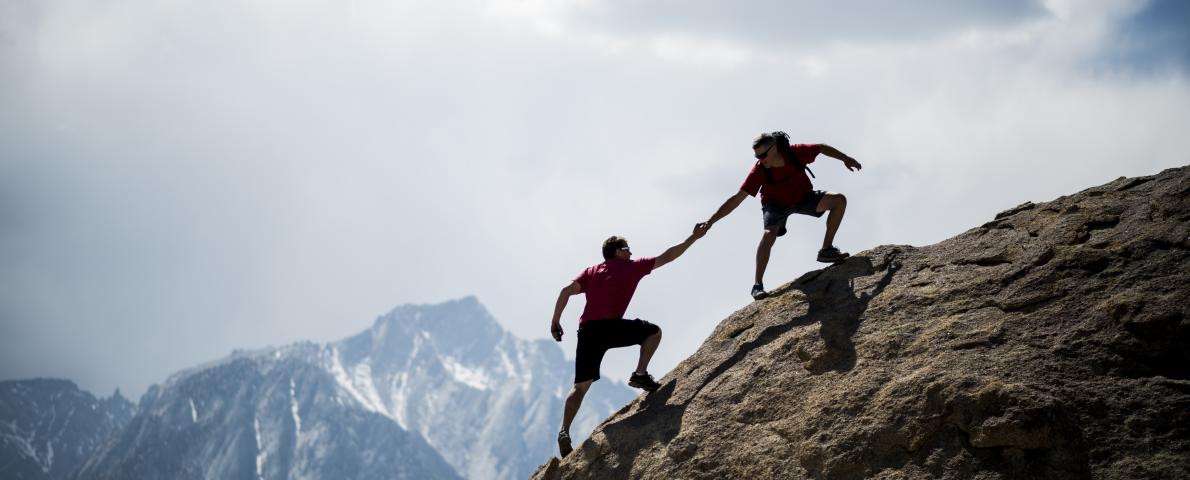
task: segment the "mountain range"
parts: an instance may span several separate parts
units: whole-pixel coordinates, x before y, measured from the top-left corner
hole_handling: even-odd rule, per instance
[[[123,416],[113,414],[107,430],[92,432],[88,438],[30,436],[31,426],[6,435],[2,459],[16,458],[23,471],[40,471],[42,476],[14,477],[15,469],[0,461],[0,475],[9,478],[121,479],[126,478],[291,478],[468,478],[501,479],[528,477],[541,457],[553,454],[563,399],[573,378],[573,364],[552,340],[520,340],[504,330],[473,296],[436,305],[405,305],[378,318],[370,329],[340,341],[323,344],[307,343],[250,351],[237,351],[226,358],[176,373],[144,394],[133,412],[131,402],[108,399]],[[67,381],[31,380],[5,383],[0,422],[23,416],[46,417],[53,388],[75,387]],[[629,387],[609,380],[590,390],[572,432],[584,437],[605,417],[628,402],[635,394]],[[69,444],[78,455],[66,461],[60,449]],[[42,446],[48,441],[60,452],[47,454]],[[9,390],[25,392],[23,397],[10,395]]]

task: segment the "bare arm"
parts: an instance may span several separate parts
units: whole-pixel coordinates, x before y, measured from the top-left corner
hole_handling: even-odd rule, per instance
[[[551,329],[551,333],[556,341],[561,341],[563,332],[560,322],[560,317],[568,302],[569,297],[581,293],[581,286],[576,282],[572,281],[569,285],[565,287],[560,291],[555,307],[552,319]]]
[[[683,242],[668,249],[660,255],[656,257],[653,268],[657,269],[681,256],[693,243],[703,236],[710,227],[708,224],[699,224],[695,226],[694,230]]]
[[[712,215],[710,219],[705,223],[708,229],[716,222],[729,214],[736,208],[748,197],[748,193],[741,190],[727,199],[716,212]]]
[[[841,160],[848,169],[852,171],[862,169],[862,165],[853,158],[838,150],[826,144],[820,144],[821,153],[828,156]]]

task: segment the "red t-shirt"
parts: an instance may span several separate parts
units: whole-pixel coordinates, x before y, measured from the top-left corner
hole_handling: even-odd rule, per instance
[[[640,280],[654,269],[655,257],[631,260],[611,259],[604,262],[587,268],[574,279],[581,287],[586,297],[586,306],[580,318],[580,325],[588,321],[622,318]]]
[[[739,189],[755,197],[759,191],[762,204],[775,203],[779,205],[790,206],[796,205],[804,194],[811,191],[813,187],[809,178],[804,171],[791,164],[790,161],[796,161],[804,165],[812,164],[816,157],[821,151],[821,146],[817,144],[792,144],[794,159],[788,160],[785,166],[770,169],[774,183],[768,184],[762,165],[758,160]]]

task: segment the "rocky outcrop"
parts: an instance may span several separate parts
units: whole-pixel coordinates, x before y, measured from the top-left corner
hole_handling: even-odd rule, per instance
[[[861,253],[843,263],[806,274],[724,320],[697,351],[662,379],[662,389],[638,399],[610,417],[564,461],[553,459],[534,472],[536,478],[1190,478],[1190,252],[1190,166],[1148,177],[1125,178],[1044,204],[1027,203],[997,215],[994,221],[929,247],[883,246]]]

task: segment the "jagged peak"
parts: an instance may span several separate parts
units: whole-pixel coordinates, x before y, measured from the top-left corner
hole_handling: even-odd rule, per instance
[[[131,405],[132,404],[131,400],[124,396],[118,386],[111,395],[100,399],[104,403],[110,404],[127,405]]]
[[[384,315],[378,317],[374,323],[373,328],[396,321],[401,322],[416,322],[422,319],[426,314],[440,312],[449,312],[457,315],[441,318],[445,320],[455,320],[478,319],[495,323],[494,319],[475,295],[469,295],[464,297],[436,303],[417,303],[403,304],[394,308]]]
[[[454,344],[475,342],[494,343],[504,336],[507,332],[486,309],[474,295],[434,304],[409,304],[398,306],[386,314],[378,318],[369,332],[375,341],[384,342],[390,331],[402,332],[398,335],[407,336],[412,333],[423,333],[432,338],[436,344],[448,346]]]

